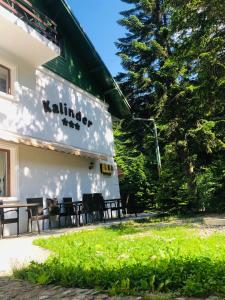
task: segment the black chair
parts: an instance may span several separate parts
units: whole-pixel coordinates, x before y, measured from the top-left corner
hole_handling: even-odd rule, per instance
[[[0,208],[0,235],[2,239],[4,236],[4,225],[6,224],[17,223],[17,236],[19,236],[19,208],[15,209],[12,209],[4,211],[4,208]],[[5,215],[8,213],[13,213],[11,212],[16,212],[16,217],[14,218],[5,218]],[[0,201],[0,205],[3,205],[3,201]]]
[[[47,218],[49,222],[49,227],[51,230],[51,220],[50,220],[48,208],[43,208],[43,198],[26,198],[27,204],[33,204],[37,203],[39,205],[36,207],[32,207],[27,209],[28,215],[27,230],[29,233],[29,222],[31,225],[31,233],[32,231],[32,222],[35,221],[36,221],[38,229],[38,233],[40,234],[40,229],[39,222],[41,219],[42,223],[42,228],[44,231],[44,222]],[[45,210],[48,213],[44,214]]]
[[[71,197],[64,197],[63,199],[63,203],[61,203],[61,208],[62,206],[64,211],[63,213],[65,214],[66,218],[66,222],[68,225],[68,219],[72,217],[73,217],[73,221],[75,216],[76,220],[75,224],[78,225],[78,214],[76,206],[73,202]],[[73,225],[74,223],[75,222],[72,222]]]
[[[56,198],[47,198],[46,201],[48,209],[49,217],[50,218],[54,216],[58,216],[58,226],[60,229],[61,225],[61,218],[67,216],[67,214],[61,210],[61,204],[59,204]]]
[[[87,224],[88,220],[88,216],[92,218],[93,221],[93,211],[92,198],[92,194],[83,194],[82,199],[82,215],[83,213],[85,217],[85,221]]]
[[[88,217],[92,219],[92,222],[94,222],[95,218],[96,217],[102,221],[103,219],[105,222],[104,212],[108,211],[107,210],[104,203],[104,199],[101,193],[95,193],[93,194],[83,194],[82,205],[83,203],[83,213],[85,216],[85,220],[87,224],[87,221]]]
[[[100,220],[105,222],[106,215],[109,219],[109,215],[107,206],[105,205],[105,201],[102,194],[100,193],[94,193],[93,196],[93,202],[95,206],[96,204],[96,210],[99,214],[100,216]]]

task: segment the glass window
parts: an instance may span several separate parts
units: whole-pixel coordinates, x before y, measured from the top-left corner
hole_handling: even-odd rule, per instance
[[[0,195],[1,197],[5,197],[9,196],[9,159],[9,151],[0,149]]]
[[[10,70],[7,68],[1,65],[0,66],[0,91],[4,93],[10,94]]]

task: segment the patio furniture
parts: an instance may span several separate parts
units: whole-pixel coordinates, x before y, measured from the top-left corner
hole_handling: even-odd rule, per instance
[[[63,197],[63,203],[60,204],[64,211],[64,213],[66,217],[66,222],[68,225],[68,218],[71,217],[69,218],[73,217],[73,221],[75,216],[76,220],[75,224],[78,226],[78,213],[76,205],[72,200],[72,197]],[[73,222],[71,223],[73,224]]]
[[[32,231],[32,224],[34,220],[37,224],[38,230],[39,235],[40,233],[40,229],[39,222],[41,219],[42,223],[42,228],[44,231],[44,222],[47,218],[49,222],[49,228],[51,228],[51,220],[50,220],[48,208],[43,208],[43,198],[26,198],[27,204],[32,204],[36,203],[37,205],[37,207],[28,207],[27,209],[28,215],[27,230],[29,233],[29,222],[31,225],[31,233]],[[46,210],[46,215],[45,213]]]
[[[77,218],[76,223],[77,221],[77,226],[81,225],[81,215],[83,219],[83,205],[82,201],[75,201],[77,202],[73,202],[75,210],[77,214]],[[84,225],[84,222],[83,223]]]
[[[82,210],[83,215],[84,213],[86,225],[88,222],[88,216],[89,218],[91,217],[93,222],[93,211],[92,198],[93,198],[92,194],[83,194],[82,199],[82,205],[83,203]]]
[[[17,236],[19,236],[19,208],[15,208],[4,211],[6,210],[2,207],[0,207],[0,235],[2,239],[4,236],[4,225],[6,224],[17,223]],[[5,214],[6,215],[9,213],[13,213],[11,212],[16,213],[16,216],[12,218],[5,218]],[[3,201],[0,200],[0,205],[4,206],[3,205]]]
[[[118,218],[121,219],[121,210],[123,209],[122,205],[121,200],[120,198],[116,199],[113,199],[105,200],[105,204],[108,209],[110,210],[111,218],[112,220],[113,216],[113,211],[116,211],[117,213]]]
[[[102,194],[100,193],[94,193],[93,196],[93,202],[96,203],[97,211],[99,212],[101,220],[103,219],[105,223],[105,219],[107,215],[108,219],[109,219],[109,215],[108,208],[105,203],[105,201]]]
[[[58,216],[58,226],[60,229],[61,225],[61,219],[62,217],[66,217],[67,215],[66,213],[62,211],[61,206],[61,205],[57,200],[56,198],[47,198],[46,201],[48,209],[49,217],[50,218],[54,216]]]
[[[100,218],[101,222],[103,219],[105,222],[105,218],[104,213],[107,209],[105,208],[104,199],[101,193],[95,193],[91,194],[83,194],[83,197],[82,202],[83,206],[82,211],[85,216],[85,220],[87,224],[88,218],[88,217],[92,219],[92,223],[93,221],[94,223],[95,217]]]

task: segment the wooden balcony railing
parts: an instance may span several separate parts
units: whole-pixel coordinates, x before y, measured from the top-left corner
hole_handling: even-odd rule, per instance
[[[0,0],[0,5],[1,5],[19,18],[28,24],[37,31],[51,41],[57,45],[59,45],[58,35],[57,31],[57,27],[56,23],[41,12],[35,7],[27,0]]]

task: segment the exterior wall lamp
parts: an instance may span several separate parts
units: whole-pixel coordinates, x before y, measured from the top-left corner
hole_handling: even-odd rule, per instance
[[[148,122],[152,122],[154,126],[153,129],[154,136],[155,142],[155,148],[157,164],[158,174],[158,175],[160,179],[162,166],[161,161],[161,157],[160,153],[158,137],[157,126],[155,120],[152,118],[147,119],[145,118],[137,118],[133,117],[133,120],[138,121]]]
[[[95,169],[94,168],[95,164],[92,160],[89,165],[89,170]]]

